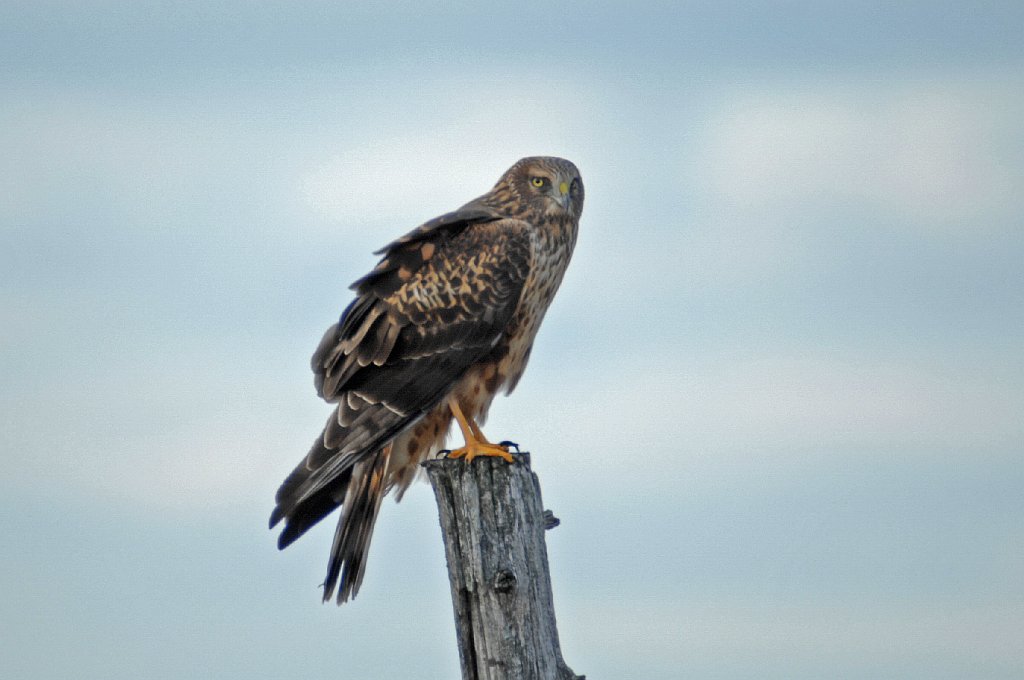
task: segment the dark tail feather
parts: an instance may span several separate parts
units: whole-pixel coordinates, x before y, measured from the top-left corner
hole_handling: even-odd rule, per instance
[[[342,507],[342,512],[336,531],[324,584],[323,601],[329,601],[337,588],[337,601],[339,605],[355,597],[361,584],[373,531],[382,500],[387,490],[385,475],[391,452],[390,443],[376,454],[358,463],[352,468]]]
[[[331,484],[301,502],[296,503],[298,490],[313,472],[305,464],[314,453],[319,454],[324,448],[322,437],[318,437],[314,443],[310,453],[283,482],[276,495],[276,506],[270,518],[270,529],[278,524],[282,519],[286,519],[286,524],[278,540],[278,549],[283,549],[300,537],[310,528],[341,505],[352,476],[351,468],[343,471]]]

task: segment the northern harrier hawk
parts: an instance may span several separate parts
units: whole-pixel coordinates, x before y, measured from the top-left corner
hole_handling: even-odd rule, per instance
[[[489,192],[452,212],[433,219],[379,250],[383,257],[372,271],[352,285],[357,297],[328,330],[311,358],[318,395],[337,406],[310,451],[279,488],[269,526],[287,521],[277,543],[282,550],[337,507],[342,508],[330,555],[323,598],[329,600],[337,587],[339,605],[358,594],[373,529],[383,496],[394,489],[399,500],[416,475],[420,462],[440,452],[453,418],[458,424],[466,445],[449,453],[451,457],[499,456],[511,462],[508,447],[488,441],[479,428],[497,391],[512,392],[525,369],[536,333],[562,279],[575,244],[585,191],[577,168],[566,159],[531,156],[515,163]]]

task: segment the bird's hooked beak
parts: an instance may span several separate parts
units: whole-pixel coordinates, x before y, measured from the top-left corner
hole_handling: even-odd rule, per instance
[[[559,201],[563,209],[571,213],[571,200],[570,187],[569,183],[563,180],[559,185]]]

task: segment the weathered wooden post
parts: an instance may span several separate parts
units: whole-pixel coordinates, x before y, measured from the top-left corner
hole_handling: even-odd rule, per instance
[[[464,460],[438,459],[424,463],[437,500],[451,586],[463,680],[583,680],[583,676],[576,676],[562,659],[555,619],[544,532],[546,523],[537,476],[530,470],[529,454],[518,453],[513,464],[494,458],[478,458],[467,464]]]

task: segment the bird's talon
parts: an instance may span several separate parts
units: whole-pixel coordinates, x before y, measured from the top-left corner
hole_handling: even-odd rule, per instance
[[[507,440],[499,442],[498,446],[509,448],[514,448],[516,453],[520,453],[520,449],[518,444],[514,442]]]
[[[513,455],[503,446],[478,442],[474,440],[465,446],[450,452],[448,458],[452,459],[465,458],[466,463],[471,463],[475,457],[500,457],[508,463],[514,462]]]

